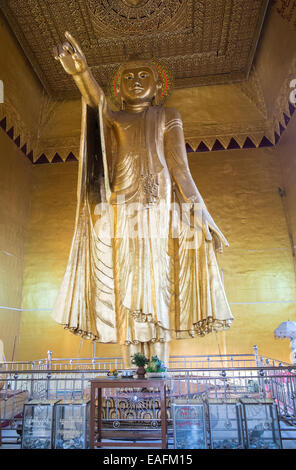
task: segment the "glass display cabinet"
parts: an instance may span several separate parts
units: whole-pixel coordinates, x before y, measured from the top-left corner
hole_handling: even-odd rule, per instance
[[[210,431],[211,447],[213,449],[243,449],[244,447],[241,408],[241,404],[235,399],[208,399],[208,415]]]
[[[205,406],[200,400],[176,400],[172,405],[173,415],[174,443],[174,449],[204,449],[208,448]]]
[[[55,401],[30,401],[24,405],[24,412],[22,436],[22,443],[21,447],[24,449],[51,449],[53,442],[54,407],[57,402]]]
[[[243,423],[245,444],[247,449],[281,449],[282,447],[277,408],[276,404],[271,400],[265,400],[246,398],[240,400],[242,404],[242,417]]]
[[[54,432],[54,449],[85,449],[89,448],[89,429],[90,407],[90,402],[84,402],[62,401],[57,403],[55,407]]]

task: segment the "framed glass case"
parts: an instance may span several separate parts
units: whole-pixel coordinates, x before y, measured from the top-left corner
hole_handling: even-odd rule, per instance
[[[90,402],[84,402],[62,401],[57,403],[55,407],[54,432],[54,449],[85,449],[89,448],[89,428],[90,406]]]
[[[204,449],[208,448],[205,408],[204,404],[198,400],[191,400],[187,401],[183,400],[177,400],[172,404],[173,416],[174,442],[174,449]]]
[[[243,449],[244,447],[241,408],[241,404],[235,399],[208,399],[208,412],[210,432],[211,444],[211,449]]]
[[[278,449],[282,448],[282,445],[278,418],[277,407],[272,400],[265,400],[246,398],[240,400],[242,404],[242,413],[244,433],[245,443],[246,447],[250,449]]]
[[[24,449],[51,449],[53,442],[53,431],[54,411],[54,407],[57,402],[55,401],[30,401],[24,405],[24,414],[22,436],[22,443],[21,447]]]

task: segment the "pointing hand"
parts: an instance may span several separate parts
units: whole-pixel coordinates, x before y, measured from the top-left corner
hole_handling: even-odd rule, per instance
[[[71,75],[75,75],[80,74],[87,70],[88,67],[86,59],[78,43],[72,36],[68,31],[65,34],[67,41],[61,45],[55,47],[54,51],[56,60],[60,61],[64,69],[67,73]]]

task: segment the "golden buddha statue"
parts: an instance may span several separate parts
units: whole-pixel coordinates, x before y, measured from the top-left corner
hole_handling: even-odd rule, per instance
[[[188,164],[181,117],[178,111],[160,104],[161,81],[157,68],[152,61],[132,61],[120,66],[115,84],[121,110],[113,111],[108,104],[104,92],[93,77],[80,46],[70,34],[66,33],[66,42],[57,48],[56,58],[73,78],[82,95],[82,124],[78,187],[78,197],[75,230],[66,272],[52,314],[54,319],[75,333],[98,342],[121,343],[125,365],[129,367],[131,354],[141,352],[148,356],[155,355],[166,362],[168,358],[168,346],[171,338],[191,338],[229,327],[233,319],[220,277],[215,250],[222,250],[222,243],[229,245],[211,217],[191,175]]]

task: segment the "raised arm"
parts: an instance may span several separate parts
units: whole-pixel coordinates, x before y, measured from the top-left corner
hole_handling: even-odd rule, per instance
[[[185,203],[195,203],[200,204],[198,212],[199,216],[198,224],[203,230],[205,237],[208,241],[212,240],[212,233],[215,239],[217,248],[222,251],[222,243],[228,246],[227,241],[209,213],[201,195],[198,190],[193,179],[189,168],[183,130],[182,120],[180,114],[177,110],[170,108],[166,108],[166,122],[164,140],[164,144],[165,156],[172,179],[176,186],[182,198]]]
[[[107,107],[105,96],[103,91],[93,76],[91,71],[88,66],[85,56],[78,43],[68,31],[65,34],[67,41],[61,45],[56,47],[54,51],[56,60],[60,61],[65,71],[72,76],[77,86],[88,105],[96,109],[101,99],[104,99],[104,107]]]

